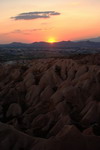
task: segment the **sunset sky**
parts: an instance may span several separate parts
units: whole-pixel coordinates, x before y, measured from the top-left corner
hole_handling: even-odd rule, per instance
[[[29,43],[37,41],[48,41],[53,38],[55,41],[70,40],[74,40],[100,36],[100,0],[3,0],[1,1],[0,2],[0,11],[1,9],[0,18],[0,43],[21,42],[25,42]]]

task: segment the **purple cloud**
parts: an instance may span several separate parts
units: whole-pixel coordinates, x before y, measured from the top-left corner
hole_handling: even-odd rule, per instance
[[[60,13],[59,12],[51,11],[43,11],[45,12],[39,11],[41,12],[32,12],[20,13],[19,15],[12,17],[11,18],[11,19],[18,20],[30,20],[44,18],[50,18],[52,16],[60,15]]]

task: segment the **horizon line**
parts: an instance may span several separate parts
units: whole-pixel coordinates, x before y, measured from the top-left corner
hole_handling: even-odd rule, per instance
[[[72,40],[65,40],[67,41],[64,40],[51,43],[50,42],[42,41],[37,41],[28,43],[26,42],[19,42],[21,41],[17,42],[13,42],[5,43],[0,43],[0,45],[6,45],[16,43],[25,44],[29,44],[40,43],[44,43],[53,44],[63,42],[77,42],[75,43],[80,42],[84,42],[88,41],[91,42],[100,43],[100,41],[94,41],[86,39],[87,40],[74,40],[76,41]]]

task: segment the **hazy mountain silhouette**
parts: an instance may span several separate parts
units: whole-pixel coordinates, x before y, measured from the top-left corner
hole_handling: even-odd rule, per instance
[[[89,39],[91,41],[96,42],[100,42],[100,37],[98,37]]]
[[[26,43],[15,42],[8,44],[1,44],[0,47],[52,47],[50,46],[55,47],[93,47],[91,48],[96,47],[100,47],[100,42],[93,42],[89,40],[84,40],[82,41],[77,41],[79,42],[71,41],[64,41],[58,42],[51,44],[47,42],[36,42],[28,44]]]
[[[81,40],[83,41],[87,41],[96,42],[100,42],[100,37],[94,37],[96,38],[92,38]]]

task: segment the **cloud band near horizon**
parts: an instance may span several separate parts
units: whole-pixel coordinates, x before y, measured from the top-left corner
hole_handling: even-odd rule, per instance
[[[50,18],[52,16],[56,16],[61,14],[61,13],[53,11],[42,11],[38,12],[31,12],[21,13],[16,16],[12,17],[11,18],[11,19],[18,20],[29,20],[38,19],[45,18],[43,19]]]

